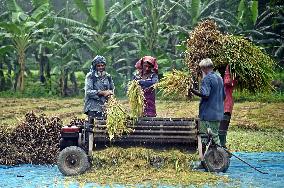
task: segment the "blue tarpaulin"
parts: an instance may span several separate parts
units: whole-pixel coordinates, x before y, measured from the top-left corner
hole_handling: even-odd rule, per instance
[[[237,152],[233,153],[260,170],[269,173],[267,174],[262,174],[251,168],[234,157],[232,157],[230,167],[226,173],[220,173],[218,174],[228,176],[231,180],[228,184],[220,183],[215,187],[256,187],[265,188],[269,187],[278,188],[283,187],[284,183],[284,152],[274,152],[252,153]],[[46,187],[51,188],[67,188],[65,187],[72,188],[83,187],[87,188],[96,187],[100,187],[95,183],[87,183],[83,185],[65,180],[64,176],[58,170],[57,166],[45,165],[20,165],[12,167],[4,166],[0,166],[0,188],[13,188],[17,187],[22,188]],[[123,187],[123,185],[119,185],[115,186],[113,185],[110,187]],[[211,187],[206,185],[203,187]],[[168,186],[160,186],[164,188]]]

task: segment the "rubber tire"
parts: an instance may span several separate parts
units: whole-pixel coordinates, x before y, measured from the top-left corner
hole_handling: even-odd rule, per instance
[[[87,155],[85,151],[79,147],[75,146],[69,146],[71,147],[67,147],[60,152],[57,161],[57,165],[59,170],[63,175],[68,176],[78,175],[83,173],[88,169],[90,168],[90,163]],[[73,160],[75,160],[75,162],[74,164],[70,164],[74,161]],[[71,160],[73,161],[71,163],[70,160]]]
[[[210,172],[226,172],[229,167],[230,163],[230,158],[228,154],[223,148],[219,147],[210,147],[204,157],[204,161],[203,165],[206,170]],[[219,163],[216,163],[214,155],[215,153],[215,157],[217,154],[219,158],[218,159],[220,160],[216,161]]]

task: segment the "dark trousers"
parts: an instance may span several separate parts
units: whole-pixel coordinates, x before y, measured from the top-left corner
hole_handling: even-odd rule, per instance
[[[88,123],[90,124],[94,124],[94,119],[100,118],[104,118],[105,117],[103,113],[104,112],[92,111],[88,111],[87,116],[88,114]]]
[[[220,123],[219,130],[218,134],[219,132],[219,137],[221,146],[225,147],[226,145],[226,139],[228,128],[230,123],[231,115],[229,112],[225,112],[224,115],[223,119]]]

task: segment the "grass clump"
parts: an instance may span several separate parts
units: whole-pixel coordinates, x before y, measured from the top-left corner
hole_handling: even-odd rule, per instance
[[[260,131],[250,130],[232,129],[234,130],[229,130],[228,135],[228,144],[227,144],[231,151],[235,151],[256,152],[284,152],[283,145],[284,147],[284,141],[283,130],[282,132],[278,131]]]

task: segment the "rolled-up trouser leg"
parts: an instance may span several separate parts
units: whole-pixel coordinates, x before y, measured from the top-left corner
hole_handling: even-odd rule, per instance
[[[230,123],[231,115],[227,113],[225,113],[224,116],[223,120],[220,123],[219,130],[218,134],[219,132],[219,136],[220,144],[221,146],[226,147],[226,139],[228,128]]]
[[[199,130],[201,134],[206,135],[207,135],[207,129],[210,128],[213,134],[213,139],[216,144],[220,144],[218,133],[220,122],[221,121],[202,121],[201,119],[200,124],[200,130]],[[205,137],[201,139],[203,144],[206,144],[208,140],[207,141],[207,137]]]

